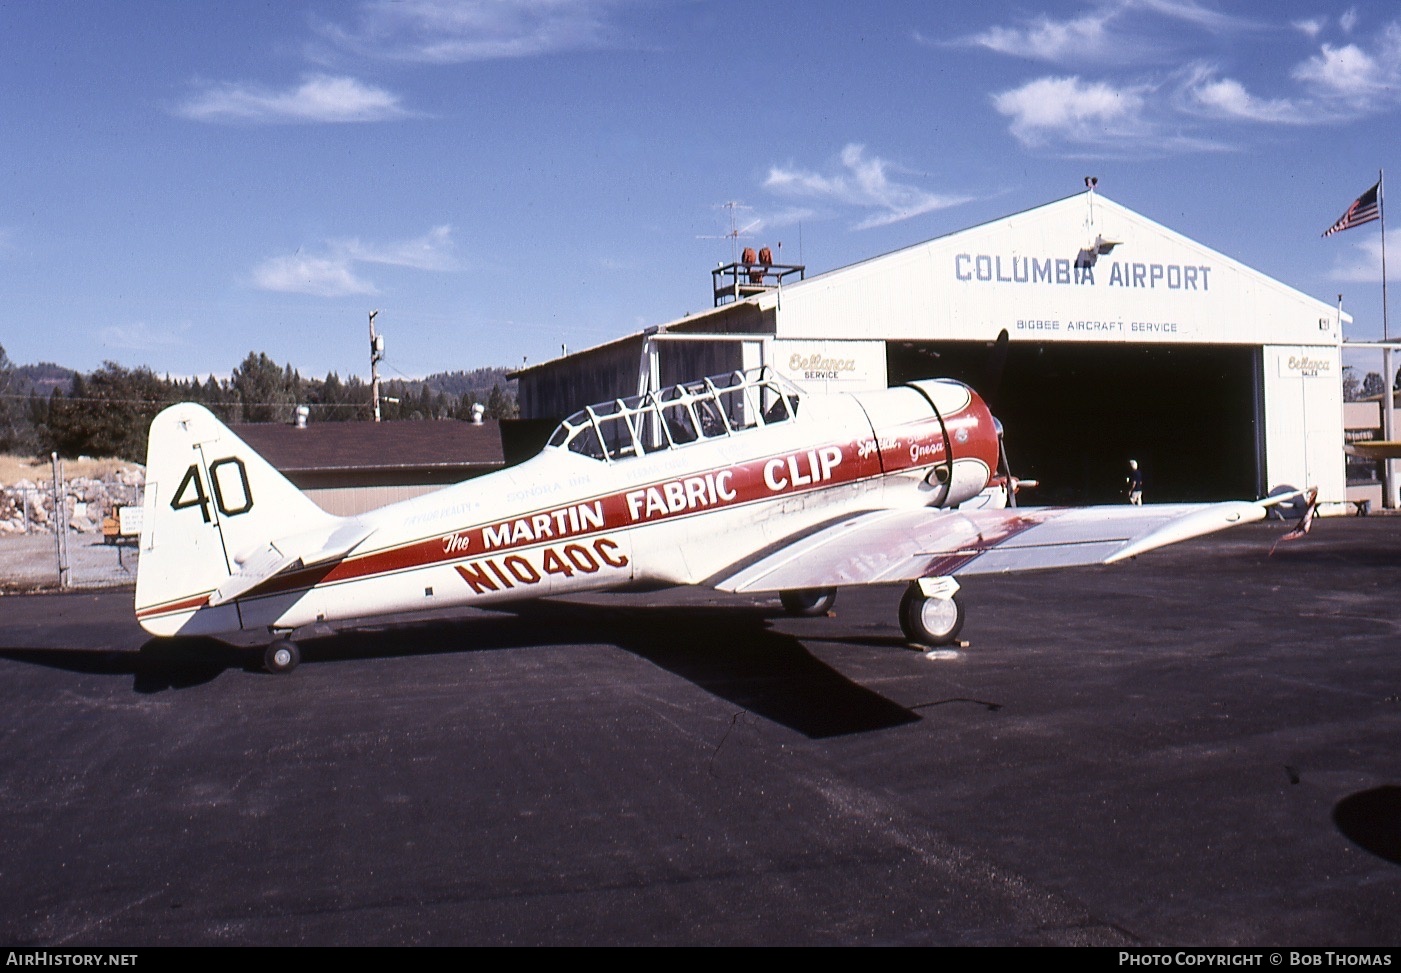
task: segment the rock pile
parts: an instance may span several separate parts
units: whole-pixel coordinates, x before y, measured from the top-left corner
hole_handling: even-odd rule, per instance
[[[71,530],[85,533],[101,531],[104,516],[115,516],[118,508],[125,506],[141,506],[145,475],[143,467],[134,466],[117,470],[100,478],[72,477],[65,481],[62,513],[56,517],[53,482],[22,479],[12,484],[0,484],[0,535],[19,533],[52,533],[65,516]]]

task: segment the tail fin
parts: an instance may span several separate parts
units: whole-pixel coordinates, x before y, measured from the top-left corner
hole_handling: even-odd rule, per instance
[[[333,531],[342,521],[321,509],[202,406],[186,403],[165,408],[152,422],[148,444],[147,471],[135,603],[137,619],[152,634],[215,634],[241,628],[237,604],[221,604],[214,594],[275,539],[311,531]]]

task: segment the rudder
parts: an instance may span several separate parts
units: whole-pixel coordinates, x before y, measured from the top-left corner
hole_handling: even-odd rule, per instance
[[[147,471],[135,603],[137,619],[147,631],[160,635],[236,632],[241,626],[237,604],[208,607],[209,596],[239,569],[240,562],[263,548],[270,540],[338,523],[341,519],[326,513],[204,407],[186,402],[166,408],[152,422],[148,444]]]

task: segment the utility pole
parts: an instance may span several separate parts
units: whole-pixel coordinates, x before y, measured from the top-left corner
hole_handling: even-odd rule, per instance
[[[375,328],[375,319],[379,311],[375,310],[369,313],[370,354],[373,416],[375,422],[381,422],[380,387],[380,381],[378,371],[378,363],[384,356],[384,344],[383,337],[377,334]]]

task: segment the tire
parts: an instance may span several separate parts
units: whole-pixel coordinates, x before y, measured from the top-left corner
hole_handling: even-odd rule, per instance
[[[947,598],[925,598],[916,582],[910,585],[902,598],[899,609],[900,625],[907,640],[920,645],[939,646],[948,645],[956,642],[965,621],[965,611],[961,601],[957,595]]]
[[[832,588],[815,588],[810,589],[785,590],[780,593],[780,600],[784,609],[789,615],[805,617],[825,616],[833,608],[836,598],[836,590]]]
[[[269,645],[264,656],[264,665],[268,672],[275,674],[282,674],[290,672],[297,667],[300,661],[300,654],[299,649],[295,642],[285,639],[279,639]]]

